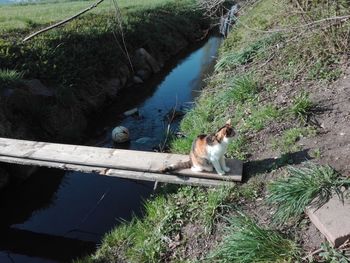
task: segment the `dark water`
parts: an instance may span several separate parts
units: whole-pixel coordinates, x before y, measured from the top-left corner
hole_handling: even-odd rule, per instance
[[[50,169],[42,169],[19,187],[0,196],[0,207],[1,211],[0,226],[0,263],[25,262],[69,262],[71,259],[94,251],[104,234],[109,231],[122,220],[129,220],[133,214],[141,215],[143,201],[153,192],[153,184],[122,179],[105,177],[94,174],[85,174],[77,172],[66,172]],[[178,61],[172,68],[151,80],[149,84],[136,87],[134,91],[127,94],[122,101],[118,101],[110,107],[103,115],[95,116],[94,128],[99,131],[87,144],[108,147],[126,148],[138,150],[150,150],[162,143],[167,125],[166,114],[173,109],[182,110],[191,107],[193,99],[197,96],[202,86],[203,80],[211,71],[220,41],[219,37],[211,37],[205,44]],[[110,138],[111,130],[117,125],[122,125],[128,128],[131,135],[131,142],[125,145],[113,146]],[[136,106],[139,111],[138,116],[132,116],[121,120],[120,113]],[[178,124],[175,120],[170,129],[176,130]]]

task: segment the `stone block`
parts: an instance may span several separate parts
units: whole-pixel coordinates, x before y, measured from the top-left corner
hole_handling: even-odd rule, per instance
[[[308,208],[306,212],[312,222],[327,239],[333,246],[338,247],[343,244],[346,240],[350,238],[350,200],[345,198],[344,203],[339,199],[337,195],[334,195],[327,203],[320,208],[316,210],[313,208]]]

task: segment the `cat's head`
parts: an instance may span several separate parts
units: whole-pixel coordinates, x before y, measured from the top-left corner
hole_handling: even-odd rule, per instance
[[[231,120],[229,119],[225,124],[225,125],[218,130],[216,134],[217,137],[219,141],[221,141],[225,139],[227,139],[231,140],[235,135],[236,134],[231,124]]]

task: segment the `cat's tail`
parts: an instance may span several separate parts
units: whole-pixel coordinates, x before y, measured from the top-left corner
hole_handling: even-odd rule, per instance
[[[172,164],[161,169],[160,172],[163,173],[167,173],[173,171],[182,169],[191,168],[192,165],[190,159],[189,161],[183,162],[179,162],[176,164]]]

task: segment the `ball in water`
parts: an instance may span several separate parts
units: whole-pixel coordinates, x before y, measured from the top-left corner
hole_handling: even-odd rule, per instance
[[[116,126],[112,131],[112,140],[117,143],[121,143],[125,142],[129,140],[129,131],[126,127],[122,126]]]

